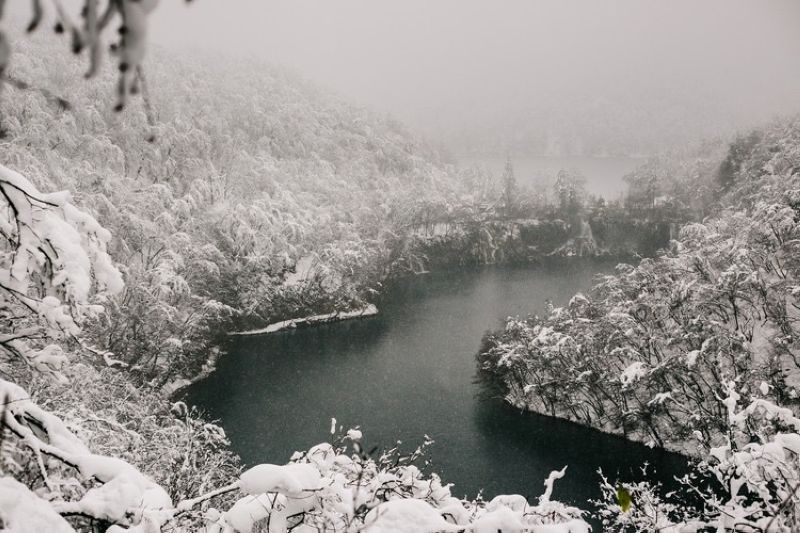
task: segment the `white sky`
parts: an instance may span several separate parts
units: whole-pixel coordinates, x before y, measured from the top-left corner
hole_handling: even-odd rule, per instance
[[[476,127],[485,119],[570,95],[603,98],[630,94],[631,104],[644,106],[670,92],[688,95],[695,105],[710,101],[732,116],[767,117],[776,111],[800,111],[800,0],[196,0],[188,5],[182,0],[163,0],[152,20],[152,41],[168,46],[219,49],[230,52],[252,54],[295,69],[357,103],[390,113],[428,132],[457,125]],[[25,0],[10,0],[25,10],[30,8]]]
[[[800,102],[800,1],[791,0],[196,0],[189,6],[178,0],[163,0],[154,21],[153,39],[158,42],[251,52],[277,63],[286,64],[360,102],[414,120],[437,108],[461,112],[472,106],[517,105],[541,91],[602,91],[618,83],[634,83],[644,89],[674,84],[695,87],[700,94],[734,90],[749,105],[761,100],[755,93]]]

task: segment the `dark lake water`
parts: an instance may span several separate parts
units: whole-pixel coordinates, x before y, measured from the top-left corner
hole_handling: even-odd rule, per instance
[[[377,317],[264,336],[234,338],[216,373],[187,390],[187,400],[221,423],[245,463],[285,463],[293,452],[328,440],[331,416],[346,428],[360,426],[368,449],[375,445],[389,447],[399,439],[412,450],[427,434],[436,441],[431,450],[432,470],[454,485],[453,494],[474,497],[482,488],[487,499],[502,493],[519,493],[533,500],[543,492],[543,480],[551,470],[569,465],[566,477],[555,484],[554,498],[586,508],[586,500],[599,497],[597,469],[632,480],[641,478],[640,467],[646,460],[656,472],[648,477],[666,480],[685,471],[684,459],[569,423],[516,410],[499,400],[484,398],[475,382],[475,357],[483,332],[497,327],[506,316],[542,313],[549,298],[557,305],[566,303],[576,291],[589,289],[594,273],[612,270],[612,263],[582,261],[532,268],[494,268],[426,275],[405,280],[389,291]]]

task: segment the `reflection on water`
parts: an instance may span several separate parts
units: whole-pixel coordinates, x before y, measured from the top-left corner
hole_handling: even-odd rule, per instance
[[[535,268],[496,268],[423,276],[403,281],[389,292],[378,317],[233,341],[217,372],[188,391],[188,400],[221,422],[245,463],[286,462],[293,451],[327,440],[331,416],[347,427],[361,425],[367,445],[391,446],[399,439],[411,448],[428,435],[436,441],[431,450],[432,469],[454,485],[453,494],[473,496],[483,487],[486,498],[501,493],[519,493],[535,499],[543,490],[542,482],[549,472],[568,464],[567,476],[556,484],[553,496],[569,503],[585,505],[587,499],[599,497],[597,469],[640,478],[639,468],[646,460],[657,470],[656,478],[667,480],[684,469],[683,459],[565,422],[517,410],[496,399],[483,398],[475,381],[475,355],[484,331],[497,327],[505,316],[543,312],[547,299],[563,305],[574,292],[590,287],[593,273],[612,269],[610,263],[574,262]]]

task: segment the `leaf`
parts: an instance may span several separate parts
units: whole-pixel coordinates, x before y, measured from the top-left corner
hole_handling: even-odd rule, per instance
[[[625,488],[619,485],[616,490],[616,495],[617,501],[623,513],[627,513],[630,509],[632,505],[632,497],[629,491]]]

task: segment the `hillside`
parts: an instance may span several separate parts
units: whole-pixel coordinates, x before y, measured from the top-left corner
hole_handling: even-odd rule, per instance
[[[144,88],[150,110],[137,99],[122,115],[111,111],[114,77],[111,66],[94,85],[83,82],[83,66],[54,44],[48,35],[31,40],[19,39],[10,74],[67,98],[72,108],[64,111],[36,91],[9,90],[3,104],[2,163],[21,172],[43,190],[69,189],[79,206],[89,209],[114,237],[108,249],[126,277],[126,290],[90,330],[99,348],[110,351],[148,378],[157,376],[162,383],[176,375],[193,375],[205,361],[207,345],[219,330],[232,327],[232,319],[240,327],[361,306],[393,267],[400,229],[411,224],[417,212],[432,203],[443,208],[467,195],[454,169],[441,163],[436,154],[394,121],[348,104],[286,70],[226,58],[175,57],[159,49],[152,54]],[[301,258],[307,271],[287,283]]]

